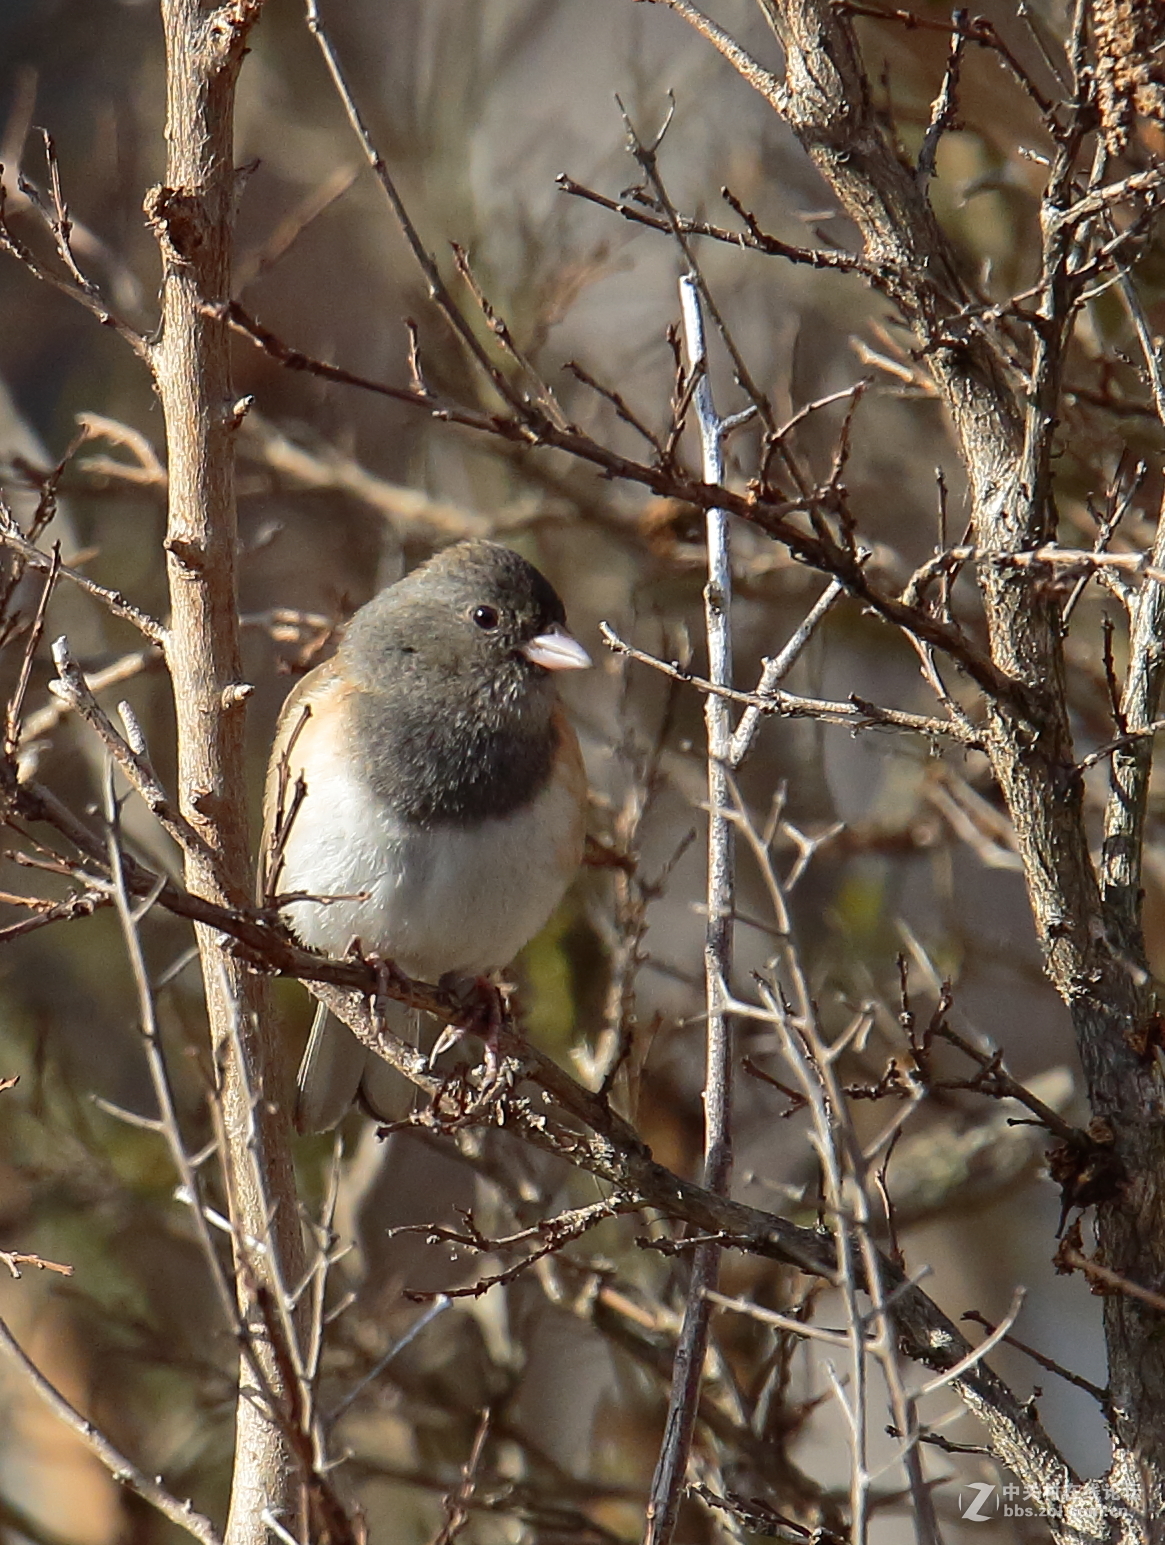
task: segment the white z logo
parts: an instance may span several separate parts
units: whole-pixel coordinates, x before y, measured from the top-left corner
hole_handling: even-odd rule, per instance
[[[961,1506],[961,1516],[968,1521],[990,1521],[989,1515],[980,1511],[995,1491],[995,1486],[989,1483],[971,1482],[966,1488],[977,1494],[972,1502],[967,1506]]]

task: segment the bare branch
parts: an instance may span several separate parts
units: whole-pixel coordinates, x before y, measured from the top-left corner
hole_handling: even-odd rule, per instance
[[[19,777],[24,780],[35,775],[37,741],[50,734],[73,708],[72,698],[56,696],[53,701],[26,715],[21,722],[18,752]],[[112,687],[120,686],[160,664],[164,657],[155,645],[126,654],[102,669],[84,674],[83,679],[86,694],[93,696]]]
[[[67,271],[63,274],[44,264],[13,229],[8,208],[8,194],[2,179],[4,168],[0,165],[0,250],[5,250],[35,277],[80,304],[103,326],[112,329],[127,342],[141,360],[149,363],[150,347],[143,336],[106,304],[95,286],[81,275],[75,263],[68,241],[68,232],[46,212],[37,199],[30,201],[52,234]],[[27,194],[30,190],[26,184],[22,190]],[[55,176],[55,153],[52,162]]]
[[[733,956],[735,893],[734,840],[729,811],[733,726],[728,702],[720,692],[712,691],[705,703],[709,807],[707,849],[707,907],[704,958],[706,1016],[704,1092],[704,1186],[715,1194],[727,1194],[732,1168],[733,1028],[726,1009]],[[676,1348],[665,1431],[647,1505],[644,1545],[671,1545],[687,1470],[708,1342],[710,1307],[706,1295],[719,1281],[720,1245],[711,1242],[698,1245],[693,1257],[680,1336]],[[689,375],[697,381],[694,397],[706,483],[723,483],[726,424],[715,408],[711,390],[702,300],[705,288],[693,270],[679,281]],[[733,673],[731,618],[732,580],[729,516],[723,509],[711,509],[706,516],[708,571],[704,594],[704,615],[711,679],[715,687],[731,688]],[[640,159],[654,176],[654,153],[640,149]]]
[[[924,189],[934,175],[937,152],[942,136],[953,127],[957,109],[957,96],[960,69],[967,36],[961,29],[966,20],[966,12],[961,10],[955,12],[955,26],[951,33],[949,55],[940,92],[932,105],[931,116],[919,155],[916,173],[920,186]]]
[[[65,565],[60,565],[59,575],[98,600],[115,616],[132,624],[153,643],[164,647],[167,636],[165,628],[157,621],[125,599],[119,592],[98,584]],[[17,553],[30,568],[43,573],[51,573],[55,560],[28,541],[18,529],[5,509],[0,508],[0,546],[6,547]]]
[[[306,0],[307,25],[318,45],[338,96],[365,156],[384,191],[397,222],[427,283],[430,296],[453,331],[504,403],[520,414],[528,410],[528,405],[491,358],[451,296],[435,262],[423,244],[384,161],[373,141],[349,87],[330,39],[319,14],[317,0]]]
[[[848,704],[800,697],[781,691],[751,693],[721,686],[698,676],[673,662],[667,662],[638,649],[623,640],[604,622],[599,626],[604,640],[613,650],[706,694],[741,704],[760,715],[818,719],[851,729],[854,733],[869,728],[884,728],[955,740],[970,746],[980,746],[982,742],[978,734],[967,730],[959,720],[942,720],[879,706],[855,697]]]
[[[887,283],[886,276],[858,256],[825,248],[806,248],[787,243],[763,231],[728,189],[722,189],[722,196],[746,223],[746,231],[736,231],[685,215],[676,214],[674,227],[684,235],[699,236],[743,249],[783,258],[795,264],[841,272],[856,273],[881,287]],[[555,182],[564,193],[583,199],[620,216],[632,223],[667,234],[673,234],[673,225],[667,220],[625,197],[612,198],[584,186],[565,174],[559,174]]]
[[[25,1377],[40,1398],[78,1437],[106,1468],[115,1480],[150,1504],[171,1522],[204,1545],[223,1545],[222,1538],[210,1520],[195,1510],[189,1500],[181,1501],[166,1489],[159,1480],[150,1478],[121,1453],[99,1429],[79,1412],[40,1371],[19,1346],[6,1323],[0,1318],[0,1350]]]
[[[810,641],[818,626],[844,592],[842,586],[834,580],[824,590],[801,624],[778,655],[763,661],[762,672],[754,696],[762,700],[774,697],[778,686],[791,670]],[[732,769],[738,769],[748,754],[764,711],[759,703],[752,703],[746,708],[733,735],[729,758]]]
[[[96,732],[119,767],[166,831],[185,851],[205,857],[207,851],[205,840],[175,805],[161,783],[146,754],[144,745],[135,746],[120,735],[98,703],[70,652],[67,639],[62,637],[53,642],[52,651],[59,675],[49,688],[68,707],[78,713]]]
[[[162,270],[162,324],[149,356],[165,420],[169,477],[165,543],[171,619],[166,651],[176,709],[178,816],[197,838],[182,847],[187,890],[226,910],[253,895],[245,788],[244,705],[250,689],[241,676],[237,589],[238,533],[234,478],[237,393],[231,379],[228,322],[233,221],[238,195],[233,138],[235,86],[262,0],[231,0],[208,7],[199,0],[161,0],[167,71],[166,182],[146,195],[146,217],[158,241]],[[241,1356],[227,1545],[267,1545],[262,1511],[292,1517],[303,1485],[308,1499],[318,1495],[292,1441],[298,1429],[284,1418],[299,1393],[263,1315],[264,1295],[305,1276],[287,1108],[276,1099],[283,1051],[266,1009],[264,986],[227,948],[222,932],[201,926],[196,929],[214,1065],[220,1076],[220,1144],[226,1173],[239,1302],[254,1341]],[[253,1399],[252,1348],[262,1369],[265,1399]],[[253,1256],[246,1241],[264,1240],[266,1250]],[[136,891],[133,870],[125,866],[126,889]]]

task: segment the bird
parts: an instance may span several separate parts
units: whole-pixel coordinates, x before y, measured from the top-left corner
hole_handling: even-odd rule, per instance
[[[563,602],[546,577],[515,550],[479,538],[450,545],[377,595],[352,616],[334,656],[305,674],[289,694],[279,717],[266,778],[260,892],[304,945],[337,957],[357,949],[425,982],[462,986],[505,968],[554,912],[582,859],[588,784],[578,740],[556,689],[560,673],[590,666],[588,653],[567,628]],[[381,1121],[399,1117],[404,1079],[320,1006],[297,1075],[295,1122],[301,1132],[328,1131],[356,1104]],[[391,1028],[416,1036],[418,1015],[392,1004]]]

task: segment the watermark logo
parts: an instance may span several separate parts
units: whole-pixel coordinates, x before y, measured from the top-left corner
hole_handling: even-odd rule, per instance
[[[1059,1515],[1059,1510],[1050,1504],[1046,1495],[1013,1483],[1003,1485],[981,1482],[968,1482],[961,1487],[959,1493],[960,1519],[971,1522],[990,1522],[997,1518],[1046,1518]]]
[[[960,1517],[966,1521],[989,1522],[997,1515],[999,1502],[997,1485],[980,1482],[972,1482],[961,1488],[959,1494]]]

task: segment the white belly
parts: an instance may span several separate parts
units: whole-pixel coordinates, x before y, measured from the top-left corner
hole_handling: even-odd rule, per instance
[[[408,975],[434,983],[446,972],[477,976],[506,966],[543,925],[560,900],[573,867],[561,861],[580,817],[569,790],[554,779],[530,810],[485,823],[470,831],[454,826],[418,830],[379,809],[364,785],[333,763],[315,775],[293,822],[278,883],[279,893],[305,892],[314,897],[355,898],[291,903],[283,909],[286,920],[305,944],[338,956],[356,939],[363,950],[393,961]]]

